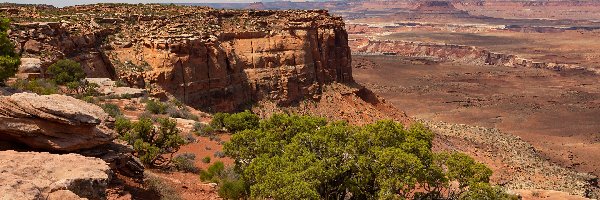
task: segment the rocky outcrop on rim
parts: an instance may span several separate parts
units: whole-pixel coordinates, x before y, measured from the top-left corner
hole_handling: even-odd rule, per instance
[[[464,124],[453,124],[442,122],[437,122],[422,120],[417,120],[423,123],[429,128],[437,134],[436,143],[441,144],[438,148],[444,150],[456,150],[466,152],[472,155],[493,168],[504,168],[501,170],[495,170],[492,180],[508,189],[515,190],[523,189],[530,190],[540,189],[566,192],[570,194],[592,198],[598,198],[600,194],[600,189],[598,186],[598,177],[585,173],[579,173],[569,169],[563,168],[544,159],[538,154],[532,145],[515,136],[504,133],[497,129],[466,125]]]
[[[17,93],[10,96],[0,96],[0,138],[16,141],[23,143],[33,148],[56,151],[71,151],[90,148],[109,143],[118,136],[117,134],[107,126],[109,122],[109,117],[100,107],[69,96],[59,95],[39,95],[31,93]]]
[[[99,199],[105,199],[105,191],[110,180],[110,168],[102,159],[86,157],[75,154],[66,154],[62,155],[39,152],[30,152],[0,151],[0,199],[47,199],[51,200],[78,199],[84,198],[92,200]]]
[[[320,93],[322,85],[334,82],[352,82],[348,37],[342,18],[330,15],[326,10],[292,10],[280,11],[224,10],[190,6],[97,4],[62,8],[23,6],[12,6],[14,12],[6,13],[14,22],[9,35],[16,44],[23,57],[40,58],[43,68],[60,58],[70,58],[81,63],[89,77],[120,79],[140,88],[151,88],[151,93],[163,96],[172,96],[193,107],[222,111],[229,111],[251,101],[266,100],[274,101],[281,105],[286,105]]]

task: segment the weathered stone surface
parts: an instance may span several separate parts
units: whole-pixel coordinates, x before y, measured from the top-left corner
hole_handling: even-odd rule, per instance
[[[113,142],[90,149],[81,150],[76,153],[86,156],[99,158],[103,160],[108,163],[110,167],[114,172],[118,172],[123,175],[129,177],[141,180],[143,179],[144,167],[137,157],[133,156],[133,148],[125,143],[127,142],[117,140],[113,141]]]
[[[101,94],[108,95],[122,96],[135,97],[139,97],[143,96],[147,94],[147,91],[144,89],[135,88],[127,87],[117,87],[116,82],[108,78],[86,78],[85,81],[96,84],[100,87],[97,89]]]
[[[21,58],[21,64],[18,71],[20,73],[41,73],[41,60],[37,58]]]
[[[0,138],[15,140],[23,143],[31,147],[50,150],[71,151],[81,149],[89,148],[108,143],[116,137],[116,133],[105,125],[109,117],[100,107],[68,96],[60,95],[48,95],[42,96],[31,93],[18,93],[10,96],[6,96],[0,97]]]
[[[110,179],[109,178],[110,170],[107,164],[103,161],[97,158],[90,158],[75,154],[69,154],[61,155],[42,152],[30,152],[0,151],[0,199],[4,200],[21,199],[25,200],[44,199],[62,199],[60,200],[85,198],[92,199],[103,199],[105,196],[105,191]]]

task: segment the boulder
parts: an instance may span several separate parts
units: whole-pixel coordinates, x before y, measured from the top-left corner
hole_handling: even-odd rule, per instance
[[[9,96],[0,97],[0,139],[16,140],[31,147],[48,150],[71,151],[90,148],[109,143],[116,138],[117,134],[107,126],[110,122],[109,117],[99,106],[82,101],[69,96],[59,95],[45,95],[41,96],[33,93],[19,93]]]
[[[40,59],[36,58],[21,58],[21,64],[19,67],[18,72],[21,73],[41,73],[41,68],[42,62]]]
[[[110,169],[107,163],[97,158],[86,157],[76,154],[68,154],[62,155],[43,152],[30,152],[0,151],[0,199],[4,200],[13,199],[60,199],[64,200],[69,199],[79,199],[83,198],[92,199],[104,199],[106,195],[106,189],[110,179]]]
[[[33,54],[38,53],[40,52],[42,48],[42,44],[39,42],[35,40],[28,40],[24,45],[24,46],[23,50],[27,52],[27,53],[31,53]]]
[[[134,98],[141,97],[148,93],[146,91],[145,89],[141,89],[128,87],[121,87],[117,86],[116,82],[108,78],[86,78],[85,81],[96,84],[99,86],[98,90],[101,94],[105,95],[124,96],[128,96]]]

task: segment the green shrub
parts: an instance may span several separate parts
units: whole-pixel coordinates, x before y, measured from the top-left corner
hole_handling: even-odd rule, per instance
[[[169,107],[168,105],[163,103],[159,101],[153,100],[148,100],[146,103],[146,110],[154,114],[166,114],[166,112]]]
[[[275,114],[271,118],[260,121],[258,127],[237,132],[224,147],[225,154],[235,160],[236,168],[241,174],[241,179],[247,184],[249,199],[286,199],[290,197],[297,199],[335,199],[351,195],[357,199],[411,199],[419,197],[425,199],[458,199],[460,194],[468,194],[476,199],[492,199],[506,194],[488,186],[491,170],[484,165],[461,153],[434,153],[431,149],[434,134],[422,125],[415,124],[407,128],[399,123],[388,120],[381,121],[361,127],[352,126],[344,122],[328,122],[324,119],[306,116]],[[459,188],[453,187],[451,183],[458,183]],[[472,193],[465,193],[473,188]]]
[[[17,71],[20,64],[20,59],[18,54],[14,50],[14,44],[9,40],[7,32],[10,27],[10,21],[5,18],[0,18],[0,86],[3,86],[6,79],[10,77],[14,76]]]
[[[201,136],[206,137],[211,135],[215,132],[214,128],[211,127],[213,126],[206,125],[202,123],[198,122],[197,121],[194,125],[193,130],[194,134],[198,136]]]
[[[75,82],[70,82],[66,83],[67,88],[69,89],[71,94],[75,94],[78,96],[99,96],[101,92],[98,92],[99,85],[98,85],[94,83],[89,83],[85,81],[73,81]]]
[[[210,121],[210,126],[215,129],[221,129],[225,128],[224,121],[225,118],[229,117],[230,114],[226,113],[217,113],[213,115],[213,118],[211,122]]]
[[[123,115],[120,109],[116,104],[106,103],[104,104],[101,105],[101,106],[103,109],[109,116],[114,117],[122,116]]]
[[[205,156],[207,157],[202,158],[202,162],[205,163],[210,163],[211,159],[209,156]]]
[[[192,153],[184,153],[178,155],[173,158],[173,165],[177,170],[185,172],[193,173],[197,173],[201,170],[195,166],[194,162],[196,158],[196,155]]]
[[[80,99],[89,103],[96,104],[98,103],[98,101],[95,97],[91,96],[84,96],[80,98]]]
[[[459,199],[464,200],[517,200],[520,198],[517,196],[508,194],[503,190],[501,188],[492,186],[488,183],[475,183],[470,185],[468,190],[463,193],[461,193]]]
[[[59,94],[61,92],[60,91],[57,85],[44,79],[36,79],[34,80],[17,80],[11,87],[21,90],[28,91],[41,95]]]
[[[218,183],[219,186],[218,193],[221,198],[228,199],[241,199],[246,196],[247,190],[247,186],[245,182],[241,180],[239,174],[236,173],[234,169],[230,167],[226,168],[222,162],[218,161],[213,164],[206,170],[200,171],[199,176],[202,181],[208,181]]]
[[[199,174],[202,181],[209,181],[218,182],[219,176],[220,178],[223,174],[223,172],[225,169],[224,163],[220,161],[218,161],[214,163],[206,170],[201,170]]]
[[[219,190],[218,188],[218,193],[221,198],[228,199],[244,199],[242,198],[246,196],[246,184],[241,180],[223,180],[220,185]]]
[[[184,144],[183,138],[179,135],[180,131],[176,126],[176,121],[162,118],[157,120],[159,125],[158,127],[154,127],[152,120],[146,118],[142,118],[137,122],[128,122],[124,119],[119,119],[115,126],[116,131],[121,134],[121,138],[132,145],[136,154],[144,164],[154,167],[164,167],[168,166],[173,154],[179,150],[180,146]],[[169,158],[164,157],[165,154],[170,154]]]
[[[225,117],[224,116],[223,123],[224,127],[229,131],[234,133],[248,129],[254,129],[258,127],[260,118],[256,115],[247,110],[246,111],[229,115]]]
[[[52,78],[57,84],[62,85],[73,82],[80,82],[86,76],[80,64],[72,60],[68,59],[64,59],[58,61],[50,66],[46,71]]]

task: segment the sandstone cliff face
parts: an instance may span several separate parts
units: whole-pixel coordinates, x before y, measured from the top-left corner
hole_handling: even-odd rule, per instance
[[[179,7],[152,5],[139,6],[95,5],[58,9],[50,8],[33,10],[29,8],[20,8],[20,15],[12,15],[16,22],[10,37],[19,44],[24,57],[41,57],[45,64],[64,57],[71,58],[83,62],[89,76],[98,77],[121,78],[135,86],[151,88],[155,94],[165,92],[196,108],[210,108],[214,110],[231,110],[250,101],[269,100],[285,105],[320,94],[322,84],[334,82],[352,82],[350,50],[342,18],[330,16],[326,11],[261,11],[217,10],[201,7]],[[49,23],[22,23],[31,19],[23,19],[27,12],[39,13],[32,18],[50,18],[64,21]],[[77,13],[80,21],[67,21],[65,16],[47,13]]]

